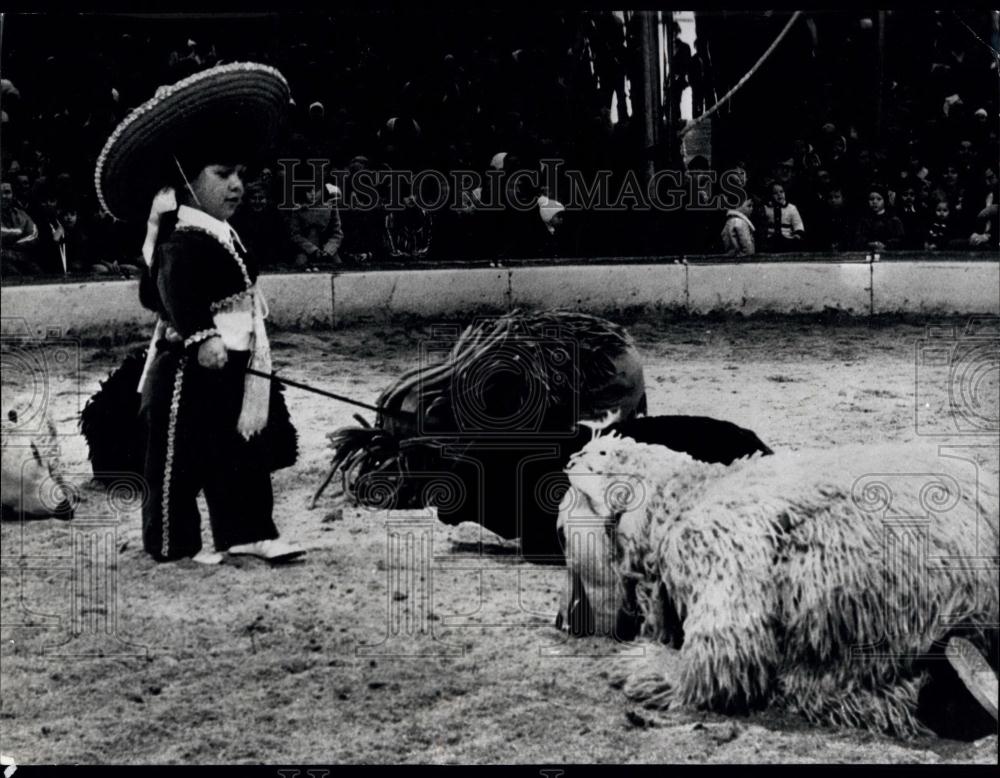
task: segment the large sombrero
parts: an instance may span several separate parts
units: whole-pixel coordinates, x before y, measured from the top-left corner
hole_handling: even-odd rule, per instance
[[[176,171],[175,157],[204,159],[206,149],[222,149],[229,158],[207,160],[212,162],[249,161],[274,142],[283,128],[291,98],[288,84],[278,69],[257,63],[239,62],[214,67],[194,74],[172,85],[158,88],[155,96],[129,113],[109,137],[96,162],[95,183],[100,205],[118,220],[146,219],[153,197],[172,169]],[[193,176],[197,170],[184,172]]]

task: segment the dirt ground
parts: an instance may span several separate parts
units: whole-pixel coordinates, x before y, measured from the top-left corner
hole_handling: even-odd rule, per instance
[[[737,719],[682,709],[653,719],[631,706],[609,682],[609,658],[623,649],[600,640],[570,640],[553,626],[565,570],[520,562],[507,544],[477,546],[478,527],[449,528],[416,518],[407,531],[433,545],[389,546],[385,516],[348,507],[331,490],[312,511],[306,506],[330,459],[326,433],[353,421],[349,405],[289,389],[286,396],[300,436],[300,462],[274,476],[277,523],[285,536],[311,549],[304,562],[279,568],[243,557],[210,569],[187,562],[157,565],[142,552],[139,513],[132,508],[113,521],[103,491],[84,484],[90,471],[74,421],[84,401],[122,357],[126,347],[47,347],[48,406],[63,435],[63,461],[82,498],[76,521],[5,522],[2,527],[2,683],[0,713],[3,751],[20,763],[349,763],[964,762],[997,763],[996,736],[971,744],[935,739],[905,742],[852,730],[817,729],[771,711]],[[916,439],[914,397],[916,349],[925,329],[917,324],[797,321],[648,321],[628,322],[645,357],[649,412],[711,415],[751,428],[774,449]],[[432,334],[427,322],[273,335],[274,363],[286,376],[370,402],[399,374],[416,363],[420,340]],[[25,402],[33,388],[7,371],[4,402]],[[87,560],[95,557],[112,561],[110,578]]]

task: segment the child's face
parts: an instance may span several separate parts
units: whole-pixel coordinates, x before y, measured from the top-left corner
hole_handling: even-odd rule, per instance
[[[59,212],[59,218],[65,227],[72,229],[76,226],[78,219],[77,211],[71,210],[64,210]]]
[[[242,178],[245,168],[241,165],[212,164],[203,168],[191,184],[192,189],[196,197],[195,205],[214,218],[224,221],[229,219],[241,203],[244,191]]]
[[[262,187],[255,187],[248,193],[248,201],[250,209],[257,213],[263,212],[266,208],[267,204],[267,197],[266,193]]]
[[[15,179],[16,191],[18,195],[22,200],[27,199],[31,189],[31,185],[30,178],[24,174],[18,174]]]
[[[883,196],[877,192],[871,192],[869,195],[869,206],[872,211],[877,214],[884,211],[885,205]]]
[[[844,200],[842,191],[836,189],[829,192],[827,200],[829,206],[836,209],[843,208]]]
[[[783,186],[776,185],[772,187],[772,201],[775,205],[782,206],[786,204],[786,195]]]
[[[948,166],[945,170],[943,177],[947,184],[952,185],[957,183],[959,176],[958,170],[953,166]]]
[[[939,202],[935,208],[935,214],[936,218],[943,220],[948,218],[950,212],[950,208],[948,202]]]
[[[916,201],[916,191],[912,189],[907,189],[902,192],[901,197],[902,201],[905,206],[910,207],[914,206]]]

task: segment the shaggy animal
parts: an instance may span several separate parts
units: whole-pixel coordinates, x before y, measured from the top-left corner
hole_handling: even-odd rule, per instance
[[[115,478],[115,474],[126,473],[142,474],[144,451],[139,413],[140,396],[137,390],[146,357],[146,349],[137,349],[128,354],[122,364],[101,383],[99,391],[89,399],[80,416],[80,430],[88,444],[89,456],[95,480],[108,486]]]
[[[442,521],[453,524],[472,520],[505,537],[521,536],[522,552],[541,555],[561,554],[555,532],[556,507],[567,485],[562,470],[570,454],[580,447],[577,423],[615,410],[626,420],[646,410],[642,365],[632,339],[623,328],[598,317],[572,312],[515,313],[479,321],[467,328],[442,357],[404,374],[379,397],[376,424],[345,428],[330,435],[335,454],[330,473],[313,500],[339,472],[345,493],[357,502],[374,507],[419,508],[434,504]]]
[[[769,455],[774,453],[754,432],[727,421],[697,416],[664,415],[666,416],[639,417],[612,424],[606,429],[607,433],[628,437],[638,442],[663,446],[675,451],[685,453],[697,461],[728,465],[737,460],[757,454]]]
[[[100,389],[89,399],[80,416],[80,430],[86,440],[95,481],[109,485],[121,474],[128,473],[143,476],[145,450],[143,425],[140,416],[141,395],[138,390],[147,352],[144,348],[131,351],[119,366],[100,385]],[[272,472],[293,465],[297,459],[297,435],[283,397],[283,387],[272,381],[268,425],[262,433],[253,438],[251,445],[258,446],[265,452]]]
[[[0,487],[3,514],[7,518],[39,518],[54,517],[66,520],[74,517],[73,507],[66,496],[68,489],[62,474],[60,445],[54,423],[46,416],[37,432],[29,437],[17,426],[18,418],[16,412],[11,411],[3,421],[3,431],[0,447],[2,451],[2,481]]]
[[[815,724],[846,725],[908,736],[933,731],[951,736],[974,736],[995,731],[995,721],[972,699],[941,654],[950,636],[962,635],[997,664],[998,584],[998,534],[995,495],[986,494],[972,467],[949,466],[949,460],[911,446],[852,448],[755,456],[728,466],[700,463],[683,454],[616,436],[603,436],[588,443],[566,468],[572,488],[560,505],[559,530],[565,539],[571,581],[585,592],[595,631],[612,635],[624,614],[638,623],[641,637],[661,645],[662,672],[627,683],[625,692],[653,708],[687,704],[729,713],[772,705],[801,714]],[[866,476],[894,469],[919,476]],[[581,619],[563,614],[566,624],[579,624]]]

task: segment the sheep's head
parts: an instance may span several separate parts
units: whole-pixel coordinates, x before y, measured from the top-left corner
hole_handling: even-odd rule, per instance
[[[73,506],[65,497],[69,490],[62,473],[59,439],[54,424],[46,417],[36,432],[30,436],[15,435],[18,419],[15,411],[10,411],[2,421],[2,440],[0,444],[2,451],[2,507],[4,515],[20,518],[53,516],[64,519],[73,519]]]
[[[630,532],[643,519],[645,497],[644,468],[636,466],[636,448],[646,448],[633,440],[612,434],[596,437],[572,457],[566,470],[570,486],[560,506],[557,529],[565,547],[570,582],[558,622],[575,634],[601,634],[630,640],[638,631],[634,610],[630,607],[629,583],[620,576],[620,530],[624,516]]]
[[[649,445],[613,433],[597,436],[572,457],[566,469],[570,487],[561,505],[557,527],[565,547],[570,583],[560,621],[574,634],[602,634],[624,639],[634,637],[643,623],[637,607],[635,581],[646,578],[644,567],[650,559],[651,533],[654,526],[670,518],[667,514],[678,506],[671,496],[682,491],[681,483],[687,480],[695,463],[690,456],[659,445]]]

